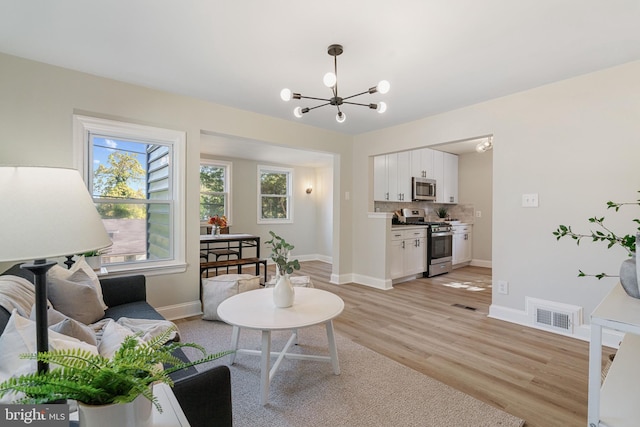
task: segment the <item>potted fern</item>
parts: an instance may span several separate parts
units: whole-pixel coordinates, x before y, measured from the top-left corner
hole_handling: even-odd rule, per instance
[[[48,371],[31,373],[8,379],[0,385],[0,397],[12,392],[21,394],[14,403],[37,404],[69,399],[78,401],[80,426],[95,426],[106,421],[108,425],[129,426],[140,426],[151,421],[151,404],[155,405],[158,411],[162,413],[162,409],[152,390],[153,383],[163,383],[174,386],[169,374],[185,368],[214,360],[232,352],[228,351],[207,355],[203,347],[193,343],[167,342],[176,328],[172,327],[147,342],[142,342],[134,335],[126,337],[112,358],[94,354],[86,350],[78,349],[55,350],[36,354],[24,354],[20,357],[51,363],[54,368]],[[184,362],[171,353],[177,348],[193,348],[201,352],[203,357],[194,361]],[[109,405],[115,413],[105,414],[105,405]],[[99,414],[92,413],[92,408],[98,408]],[[139,418],[137,420],[129,419],[129,415]]]

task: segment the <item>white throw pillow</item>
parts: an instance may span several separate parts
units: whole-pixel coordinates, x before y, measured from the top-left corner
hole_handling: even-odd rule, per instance
[[[98,298],[97,294],[89,276],[82,270],[78,270],[74,272],[66,278],[62,278],[59,270],[63,268],[59,266],[55,266],[49,271],[54,273],[49,275],[47,284],[48,298],[54,308],[67,316],[85,324],[91,324],[101,319],[104,315],[104,309]]]
[[[113,356],[120,347],[122,343],[127,336],[135,335],[135,333],[126,327],[120,325],[111,319],[104,326],[101,339],[98,345],[98,350],[100,355],[107,358],[112,358]],[[138,338],[138,342],[142,340]]]
[[[68,271],[70,271],[72,275],[74,271],[80,270],[84,271],[90,279],[96,291],[96,293],[101,304],[103,309],[105,310],[109,307],[105,303],[103,298],[103,294],[100,282],[98,277],[96,273],[88,264],[84,256],[81,256],[72,266]]]
[[[24,359],[19,358],[22,353],[36,353],[36,326],[34,322],[19,315],[15,309],[14,309],[4,331],[0,337],[0,383],[13,376],[19,376],[27,373],[36,371],[37,364],[36,360]],[[50,330],[48,334],[49,336],[49,350],[61,350],[75,348],[79,348],[89,351],[94,354],[99,354],[96,347],[71,337],[60,334]],[[6,395],[0,401],[0,403],[8,403],[14,400],[15,396],[11,395]]]
[[[205,320],[221,320],[217,314],[218,305],[226,299],[241,292],[257,289],[260,287],[260,277],[247,274],[227,274],[205,279],[203,279],[203,309],[204,313],[202,318]]]

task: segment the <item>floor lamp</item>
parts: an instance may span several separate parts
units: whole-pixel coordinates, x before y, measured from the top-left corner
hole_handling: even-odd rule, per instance
[[[35,276],[36,348],[38,353],[48,351],[47,292],[46,273],[56,262],[46,260],[50,258],[76,254],[109,246],[111,242],[91,197],[78,171],[74,169],[39,167],[0,166],[0,198],[3,207],[0,211],[0,262],[34,260],[20,266],[33,272]],[[38,372],[47,371],[48,364],[38,361]]]

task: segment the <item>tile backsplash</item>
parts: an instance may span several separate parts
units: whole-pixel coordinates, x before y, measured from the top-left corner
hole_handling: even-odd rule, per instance
[[[461,222],[473,224],[474,220],[474,205],[470,204],[442,204],[430,202],[412,202],[408,203],[404,202],[374,202],[374,207],[376,212],[393,212],[405,208],[424,208],[429,221],[438,221],[439,219],[436,213],[436,210],[441,207],[445,207],[448,211],[448,215],[450,219],[460,220]]]

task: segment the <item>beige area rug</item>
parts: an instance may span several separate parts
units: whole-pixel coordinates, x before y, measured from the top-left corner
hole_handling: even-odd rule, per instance
[[[271,383],[269,403],[265,406],[259,405],[259,356],[239,355],[231,368],[234,427],[276,426],[281,427],[345,426],[462,427],[520,427],[524,421],[443,384],[336,334],[341,373],[338,377],[334,375],[330,363],[284,359]],[[229,349],[232,327],[221,322],[197,320],[178,323],[182,341],[200,343],[211,353]],[[300,330],[299,344],[291,352],[328,355],[325,327],[315,326]],[[260,331],[242,330],[240,340],[241,348],[260,349]],[[272,337],[272,351],[280,351],[290,335],[284,332],[273,332]],[[228,364],[228,358],[224,358],[211,364]],[[206,365],[198,366],[201,371]]]

